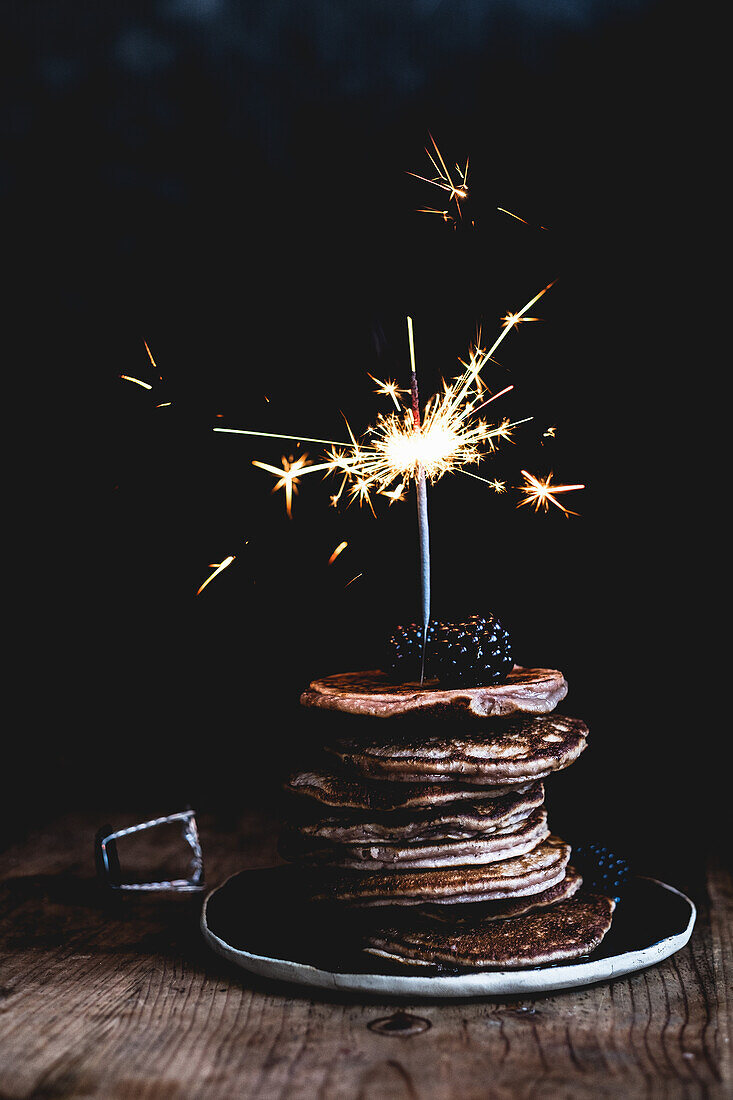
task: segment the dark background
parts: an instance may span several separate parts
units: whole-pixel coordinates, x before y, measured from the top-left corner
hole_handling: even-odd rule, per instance
[[[724,660],[710,622],[723,614],[706,495],[717,477],[702,444],[714,410],[702,312],[715,298],[707,251],[716,232],[707,108],[691,29],[676,4],[664,3],[292,2],[189,0],[109,5],[42,2],[5,5],[3,212],[12,286],[5,331],[18,340],[8,370],[29,389],[7,412],[14,443],[7,479],[18,500],[7,577],[14,604],[12,687],[22,702],[7,735],[8,821],[80,804],[152,815],[189,803],[206,810],[274,798],[282,771],[310,731],[297,697],[312,676],[373,665],[392,624],[419,614],[414,503],[331,509],[332,484],[304,478],[291,521],[253,457],[277,464],[295,445],[213,433],[214,425],[342,439],[344,413],[358,433],[388,408],[366,373],[407,380],[406,314],[414,316],[422,397],[455,372],[480,324],[485,344],[494,339],[502,316],[557,278],[526,324],[504,342],[490,385],[515,384],[496,415],[533,416],[483,469],[510,486],[505,497],[457,474],[430,489],[434,615],[494,610],[511,630],[519,663],[561,668],[571,687],[562,709],[591,726],[589,751],[549,788],[556,830],[613,839],[659,874],[679,859],[693,865],[719,805],[715,779],[724,723],[715,710]],[[426,171],[430,132],[450,165],[470,156],[471,218],[456,229],[414,209],[441,196],[405,173]],[[521,468],[588,486],[564,500],[579,516],[517,510]],[[231,553],[237,560],[197,597],[211,566]],[[120,379],[122,373],[153,383],[150,392]],[[329,567],[329,555],[342,539],[349,548]]]

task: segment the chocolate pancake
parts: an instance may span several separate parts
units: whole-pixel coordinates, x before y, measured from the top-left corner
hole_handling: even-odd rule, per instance
[[[292,774],[286,785],[287,790],[334,809],[390,813],[394,811],[430,808],[467,800],[473,803],[491,801],[506,794],[522,795],[532,787],[532,783],[498,786],[482,789],[473,784],[466,784],[448,779],[440,784],[426,781],[412,783],[363,779],[359,776],[333,774],[327,769],[307,770]],[[336,760],[332,772],[336,771]]]
[[[338,759],[366,777],[407,781],[459,779],[463,782],[487,785],[526,782],[542,778],[569,765],[577,758],[586,746],[587,728],[583,721],[558,715],[546,715],[534,718],[526,717],[487,722],[475,728],[465,724],[458,731],[430,733],[435,727],[426,722],[422,736],[413,726],[406,737],[365,737],[341,739],[324,747]]]
[[[483,865],[437,868],[439,869],[363,873],[354,871],[326,874],[312,885],[312,900],[337,901],[359,906],[436,904],[503,900],[540,893],[564,879],[571,847],[555,836],[551,836],[523,855]]]
[[[440,688],[436,680],[426,680],[422,685],[418,683],[394,683],[380,670],[337,674],[314,680],[300,698],[301,705],[379,718],[415,715],[445,718],[475,718],[500,717],[518,712],[536,714],[551,712],[568,692],[567,683],[559,670],[529,669],[515,666],[503,683],[482,687]]]
[[[486,902],[418,906],[403,912],[408,913],[412,926],[452,926],[504,919],[521,915],[554,905],[571,897],[579,890],[583,882],[582,877],[576,869],[569,865],[562,880],[554,885],[536,894],[510,899]]]
[[[479,921],[475,924],[429,929],[390,928],[377,931],[367,937],[365,952],[410,966],[447,966],[465,969],[516,969],[546,965],[587,955],[598,946],[610,928],[615,902],[605,895],[581,892],[573,897],[543,910],[498,921]]]
[[[529,817],[493,832],[462,839],[394,843],[374,842],[368,845],[340,845],[308,840],[296,834],[285,832],[281,838],[279,849],[284,858],[311,865],[347,868],[358,870],[398,870],[480,865],[513,858],[529,852],[549,836],[546,811],[538,807]]]
[[[291,829],[306,839],[327,841],[336,844],[405,843],[417,843],[429,840],[457,840],[492,833],[523,821],[544,802],[544,786],[540,781],[520,790],[507,791],[494,798],[475,799],[471,802],[466,799],[425,809],[384,813],[349,811],[325,817],[311,814],[305,818],[290,823]]]

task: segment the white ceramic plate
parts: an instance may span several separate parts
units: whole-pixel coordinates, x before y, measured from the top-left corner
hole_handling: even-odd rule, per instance
[[[688,897],[671,886],[654,879],[637,876],[630,881],[614,915],[613,927],[595,953],[571,963],[521,970],[496,970],[471,973],[422,975],[370,972],[353,967],[323,968],[305,960],[308,952],[302,941],[296,951],[283,949],[269,954],[257,953],[259,933],[252,929],[252,942],[247,942],[252,916],[267,908],[267,900],[253,877],[263,872],[241,872],[208,894],[202,910],[201,927],[205,940],[215,952],[233,964],[256,975],[308,987],[409,997],[459,998],[489,995],[526,994],[583,986],[620,977],[658,963],[684,947],[690,939],[696,917],[696,907]]]

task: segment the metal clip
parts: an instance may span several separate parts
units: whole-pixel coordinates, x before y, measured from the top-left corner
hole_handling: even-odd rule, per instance
[[[98,829],[95,838],[95,860],[98,876],[112,889],[130,891],[200,891],[205,889],[203,859],[194,810],[188,809],[176,813],[117,830],[108,825]],[[192,851],[189,877],[140,883],[123,881],[116,843],[118,839],[149,829],[177,821],[182,822],[182,836]]]

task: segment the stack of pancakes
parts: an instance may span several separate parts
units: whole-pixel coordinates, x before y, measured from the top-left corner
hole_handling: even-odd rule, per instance
[[[515,668],[503,683],[488,687],[443,689],[434,684],[394,684],[380,671],[330,676],[313,682],[301,698],[303,706],[333,713],[323,719],[323,736],[307,769],[292,774],[287,785],[294,805],[279,843],[282,856],[304,869],[311,899],[372,915],[361,923],[366,953],[405,967],[451,969],[512,968],[541,965],[587,954],[599,944],[611,924],[614,900],[582,889],[582,876],[570,865],[571,846],[550,831],[545,803],[545,780],[574,762],[586,747],[587,729],[583,722],[554,712],[568,690],[563,676],[555,670]]]

